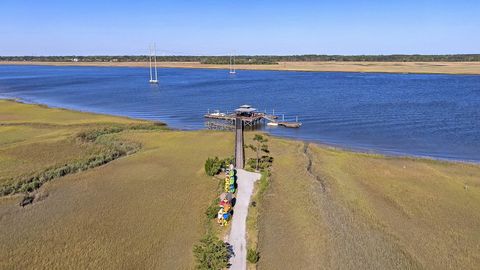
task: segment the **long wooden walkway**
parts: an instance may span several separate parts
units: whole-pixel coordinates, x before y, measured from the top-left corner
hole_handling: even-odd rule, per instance
[[[235,121],[235,167],[238,169],[243,169],[244,167],[244,147],[243,128],[244,124],[242,119],[240,118],[242,117],[237,117]]]

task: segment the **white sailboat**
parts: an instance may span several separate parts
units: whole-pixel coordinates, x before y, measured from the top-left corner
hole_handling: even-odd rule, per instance
[[[229,73],[232,74],[236,74],[235,63],[235,56],[230,55],[230,69]]]
[[[150,71],[150,81],[148,81],[152,84],[158,84],[157,64],[156,57],[156,45],[154,42],[153,46],[153,50],[151,46],[150,47],[149,63]],[[152,56],[154,60],[154,70],[152,73]]]

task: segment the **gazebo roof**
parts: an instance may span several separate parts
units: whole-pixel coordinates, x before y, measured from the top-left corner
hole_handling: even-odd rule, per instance
[[[254,108],[249,108],[251,107],[245,108],[241,107],[237,109],[234,111],[241,113],[252,113],[256,111],[256,109]]]

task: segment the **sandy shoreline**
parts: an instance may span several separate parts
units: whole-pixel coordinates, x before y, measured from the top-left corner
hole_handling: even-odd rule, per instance
[[[236,65],[237,70],[267,70],[290,71],[327,72],[356,72],[379,73],[403,73],[426,74],[453,74],[480,75],[480,62],[281,62],[276,65]],[[63,66],[88,66],[111,67],[148,67],[148,62],[40,62],[0,61],[0,65],[40,65]],[[157,66],[168,68],[193,68],[216,69],[228,69],[229,65],[218,65],[202,64],[198,62],[159,62]]]

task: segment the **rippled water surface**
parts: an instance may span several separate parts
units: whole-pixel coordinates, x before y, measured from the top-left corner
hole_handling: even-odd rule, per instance
[[[266,128],[272,134],[352,148],[393,154],[427,156],[438,158],[480,161],[480,76],[346,73],[321,73],[266,71],[240,71],[233,77],[223,70],[185,69],[159,69],[159,86],[151,86],[148,82],[148,68],[74,67],[23,66],[0,66],[0,96],[21,99],[31,102],[72,109],[163,121],[176,128],[187,129],[204,129],[203,115],[210,109],[231,110],[242,104],[250,104],[262,111],[275,109],[276,114],[285,114],[286,120],[293,120],[296,115],[303,124],[300,129]]]

